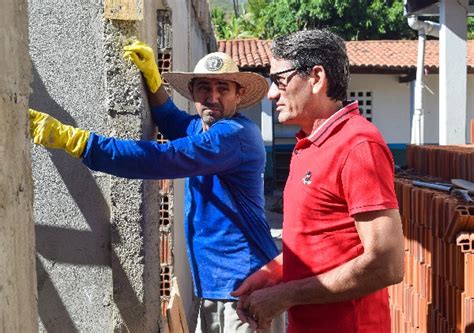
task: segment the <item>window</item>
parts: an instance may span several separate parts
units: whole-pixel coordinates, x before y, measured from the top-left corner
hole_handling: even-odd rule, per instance
[[[357,100],[359,104],[359,107],[361,115],[365,117],[368,121],[372,122],[372,92],[368,91],[350,91],[349,94],[349,99],[352,100]]]

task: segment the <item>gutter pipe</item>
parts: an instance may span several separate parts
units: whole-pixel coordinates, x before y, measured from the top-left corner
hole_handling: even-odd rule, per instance
[[[415,144],[420,145],[424,143],[424,121],[423,98],[423,91],[424,85],[423,81],[424,69],[424,61],[426,38],[427,35],[439,37],[440,24],[435,22],[418,20],[417,15],[409,15],[407,18],[408,25],[413,29],[418,31],[418,47],[417,64],[414,98],[414,111],[412,120],[411,137],[411,144]]]

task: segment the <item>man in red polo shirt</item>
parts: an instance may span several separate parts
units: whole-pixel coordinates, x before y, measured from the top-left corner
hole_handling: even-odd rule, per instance
[[[267,97],[275,102],[279,123],[298,125],[301,129],[297,134],[297,141],[292,156],[289,175],[284,192],[283,254],[246,279],[233,295],[240,297],[238,306],[240,318],[255,328],[267,328],[273,317],[288,309],[288,332],[310,333],[363,332],[371,333],[390,332],[390,319],[387,286],[401,282],[403,275],[403,236],[393,182],[393,160],[390,152],[377,128],[360,115],[357,102],[345,102],[349,78],[349,63],[343,39],[328,31],[311,29],[276,38],[272,43],[271,77],[272,84]]]

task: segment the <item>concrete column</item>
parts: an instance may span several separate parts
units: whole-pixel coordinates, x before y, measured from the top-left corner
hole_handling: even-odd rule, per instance
[[[266,162],[264,179],[265,193],[272,193],[274,189],[273,190],[274,180],[274,168],[273,164],[274,160],[273,141],[273,131],[272,102],[266,97],[262,100],[261,123],[261,130],[263,139],[265,144],[266,156]]]
[[[35,261],[34,252],[35,243],[32,215],[32,186],[28,115],[27,114],[31,64],[28,55],[28,40],[26,0],[0,0],[0,57],[1,61],[0,90],[0,243],[0,332],[34,332],[38,331],[37,318]]]
[[[266,97],[262,100],[261,124],[261,128],[262,134],[265,144],[265,146],[271,146],[273,141],[273,131],[272,108],[272,104],[270,100]]]
[[[440,5],[440,21],[441,25],[440,36],[440,78],[439,109],[439,142],[441,145],[458,144],[466,144],[466,102],[467,72],[466,68],[467,64],[467,46],[466,42],[467,38],[467,16],[468,0],[460,0],[456,1],[448,0],[441,0]]]
[[[159,331],[160,307],[159,202],[159,181],[130,180],[117,177],[110,177],[111,241],[111,257],[114,306],[112,316],[113,331],[126,332],[155,332]],[[107,88],[106,93],[108,121],[111,136],[129,139],[156,140],[156,132],[145,97],[146,93],[140,84],[141,76],[136,68],[123,60],[123,46],[128,37],[138,35],[138,26],[135,22],[117,21],[107,21],[105,25],[104,44],[106,83]],[[153,45],[153,40],[146,41],[149,45]]]

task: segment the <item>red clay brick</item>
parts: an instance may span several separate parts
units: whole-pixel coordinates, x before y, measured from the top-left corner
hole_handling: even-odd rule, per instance
[[[474,298],[474,254],[469,253],[465,253],[464,256],[464,288],[465,296],[469,298]]]

